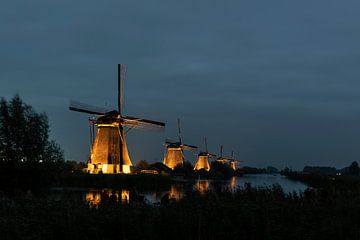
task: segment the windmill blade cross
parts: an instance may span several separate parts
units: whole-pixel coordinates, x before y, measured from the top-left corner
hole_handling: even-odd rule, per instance
[[[230,159],[230,161],[237,163],[244,162],[240,160]]]
[[[216,157],[217,155],[212,153],[208,153],[209,157]]]
[[[127,116],[123,118],[124,122],[125,125],[137,128],[159,128],[163,129],[165,127],[165,123],[157,121],[150,120],[146,119],[133,117],[129,116]]]
[[[179,140],[181,144],[182,142],[181,129],[180,120],[178,117],[178,128]]]
[[[205,151],[208,152],[208,148],[207,139],[205,136]]]
[[[165,144],[174,144],[178,143],[178,142],[170,139],[166,139],[165,142]]]
[[[126,65],[122,64],[118,64],[118,111],[121,116],[124,102],[124,91],[125,85],[126,69]]]
[[[103,115],[107,112],[109,112],[110,111],[104,108],[94,106],[76,101],[70,101],[69,108],[70,110],[80,112],[91,114],[99,115]]]
[[[239,160],[238,160],[230,158],[222,158],[225,160],[230,162],[234,162],[239,163],[243,161]]]
[[[183,148],[186,150],[194,150],[198,148],[197,146],[190,145],[186,144],[182,144]]]

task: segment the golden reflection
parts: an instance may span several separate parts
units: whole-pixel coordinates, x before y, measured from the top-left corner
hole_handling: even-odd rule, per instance
[[[236,190],[236,177],[234,176],[232,176],[230,180],[230,188],[232,191]]]
[[[86,200],[89,204],[89,205],[93,206],[97,206],[98,205],[101,203],[101,194],[98,192],[87,192],[86,195]]]
[[[94,191],[90,191],[85,194],[86,202],[91,206],[99,206],[100,204],[109,203],[117,203],[120,201],[124,203],[129,203],[130,201],[130,191],[126,190],[119,190],[121,191],[115,190],[108,190],[96,191],[92,190]]]
[[[169,197],[171,199],[175,199],[177,201],[181,199],[182,197],[183,199],[183,192],[178,186],[172,185],[170,190]]]
[[[198,180],[196,184],[196,188],[200,193],[204,193],[209,190],[209,180]]]
[[[130,201],[130,191],[126,190],[122,190],[121,193],[121,201],[125,203],[129,203]]]

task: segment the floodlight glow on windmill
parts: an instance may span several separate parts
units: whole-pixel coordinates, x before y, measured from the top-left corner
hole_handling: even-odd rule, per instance
[[[126,71],[126,67],[122,64],[118,64],[118,109],[110,111],[106,109],[92,106],[87,104],[71,101],[69,108],[70,110],[95,115],[94,117],[90,119],[91,124],[90,127],[91,142],[92,146],[87,171],[90,173],[131,173],[131,169],[132,163],[129,154],[125,138],[126,134],[130,129],[137,128],[144,128],[155,127],[164,128],[165,123],[146,119],[122,115],[122,110],[124,99],[124,84]],[[97,129],[95,136],[94,130],[95,125]],[[123,129],[127,127],[127,131]]]

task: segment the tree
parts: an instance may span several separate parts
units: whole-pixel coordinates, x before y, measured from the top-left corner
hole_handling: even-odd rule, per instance
[[[13,158],[12,148],[11,144],[10,123],[10,119],[7,101],[3,98],[1,98],[0,103],[0,161],[5,161]]]
[[[139,171],[148,169],[149,165],[147,161],[146,160],[142,160],[138,162],[136,166]]]
[[[43,161],[51,163],[63,161],[64,159],[64,154],[59,144],[57,144],[54,140],[50,140],[45,147]]]
[[[45,113],[38,113],[29,105],[25,104],[17,94],[8,103],[3,97],[0,102],[0,161],[16,163],[24,162],[31,163],[50,162],[63,161],[64,159],[63,152],[58,144],[53,141],[49,141],[49,126],[47,116]]]
[[[359,169],[360,171],[358,163],[355,161],[354,162],[353,161],[349,167],[349,174],[351,175],[358,176],[359,174]]]
[[[211,174],[222,178],[229,178],[233,175],[234,171],[233,170],[229,165],[229,164],[216,161],[212,161],[214,162],[211,162],[211,166],[210,170]]]
[[[186,176],[190,176],[194,173],[193,168],[194,170],[194,166],[188,161],[184,161],[182,165],[180,164],[176,166],[175,167],[173,171],[174,174],[180,174]]]

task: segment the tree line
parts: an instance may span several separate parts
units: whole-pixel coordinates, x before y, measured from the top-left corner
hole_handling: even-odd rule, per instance
[[[40,188],[52,184],[59,175],[68,169],[64,160],[64,154],[62,149],[54,140],[50,140],[49,135],[50,129],[46,113],[38,113],[31,106],[26,104],[17,93],[13,98],[8,101],[4,98],[0,98],[0,189],[7,189],[12,190],[21,188],[24,189]]]
[[[49,140],[49,127],[47,115],[44,113],[38,113],[29,105],[23,102],[17,93],[9,102],[5,98],[1,98],[0,103],[0,161],[14,163],[31,163],[54,162],[64,161],[64,155],[62,150],[58,144],[53,140]]]

